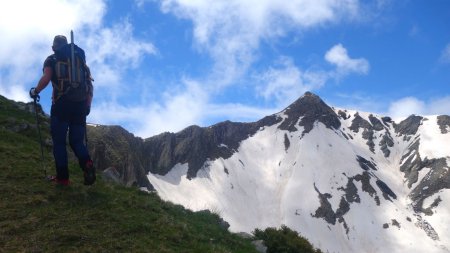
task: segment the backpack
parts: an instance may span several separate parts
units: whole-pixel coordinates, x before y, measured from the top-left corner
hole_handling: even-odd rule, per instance
[[[83,49],[74,44],[72,38],[72,43],[64,45],[55,51],[55,66],[54,70],[56,75],[57,84],[53,84],[55,90],[54,97],[55,101],[63,97],[70,101],[82,101],[87,99],[90,94],[92,96],[92,79],[89,68],[86,64],[85,54]],[[72,56],[74,61],[72,63]],[[73,51],[73,56],[72,55],[72,49]]]

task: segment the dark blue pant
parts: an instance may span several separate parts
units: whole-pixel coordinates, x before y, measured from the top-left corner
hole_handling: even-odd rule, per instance
[[[86,163],[90,158],[86,145],[84,143],[86,131],[86,101],[79,102],[65,101],[61,99],[51,106],[51,132],[53,143],[53,153],[55,161],[57,176],[58,179],[69,179],[68,164],[68,160],[66,146],[67,133],[69,133],[69,143],[72,149],[79,161],[80,165],[83,169]]]

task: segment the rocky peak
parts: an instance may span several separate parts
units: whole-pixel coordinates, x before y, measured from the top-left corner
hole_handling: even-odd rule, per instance
[[[322,101],[320,97],[310,92],[306,92],[305,94],[292,104],[283,111],[287,117],[280,126],[279,128],[283,130],[294,131],[298,130],[295,126],[303,126],[304,128],[303,134],[307,133],[311,131],[315,122],[318,121],[324,124],[327,128],[334,129],[339,128],[341,124],[337,114],[326,104]]]
[[[420,125],[421,125],[424,118],[420,116],[412,115],[409,116],[409,117],[398,124],[394,124],[394,126],[395,132],[400,134],[401,135],[414,135],[416,134],[418,130]]]

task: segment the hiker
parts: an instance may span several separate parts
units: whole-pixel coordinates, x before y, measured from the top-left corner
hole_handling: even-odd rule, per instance
[[[30,90],[30,97],[36,99],[41,91],[46,88],[51,80],[53,88],[51,112],[51,134],[53,142],[53,152],[56,168],[56,176],[51,176],[49,179],[61,185],[67,185],[71,182],[69,180],[68,161],[66,143],[67,131],[69,134],[69,143],[74,153],[78,159],[80,166],[84,173],[84,185],[92,185],[96,179],[94,167],[87,148],[84,142],[86,131],[86,117],[90,112],[90,107],[92,102],[93,94],[92,78],[89,69],[85,63],[84,51],[72,43],[68,44],[66,36],[61,35],[56,35],[54,39],[52,47],[54,53],[46,58],[43,68],[43,74],[36,87]],[[78,80],[73,80],[71,76],[76,76]],[[72,70],[71,66],[76,66],[75,70]],[[72,64],[71,59],[75,59]]]

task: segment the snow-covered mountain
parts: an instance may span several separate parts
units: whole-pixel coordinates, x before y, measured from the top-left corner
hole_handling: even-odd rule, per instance
[[[144,140],[134,141],[133,150],[125,152],[126,170],[118,168],[124,164],[96,164],[101,168],[111,167],[122,180],[154,188],[162,198],[195,210],[209,209],[221,215],[230,225],[230,230],[250,232],[256,228],[277,227],[284,225],[296,230],[324,252],[450,252],[450,116],[411,116],[397,123],[390,118],[372,114],[328,107],[318,96],[308,92],[285,110],[253,123],[241,123],[225,122],[206,128],[192,126],[178,133],[166,133]],[[95,143],[94,148],[97,158],[105,157],[105,144]],[[147,173],[146,180],[141,177]]]

